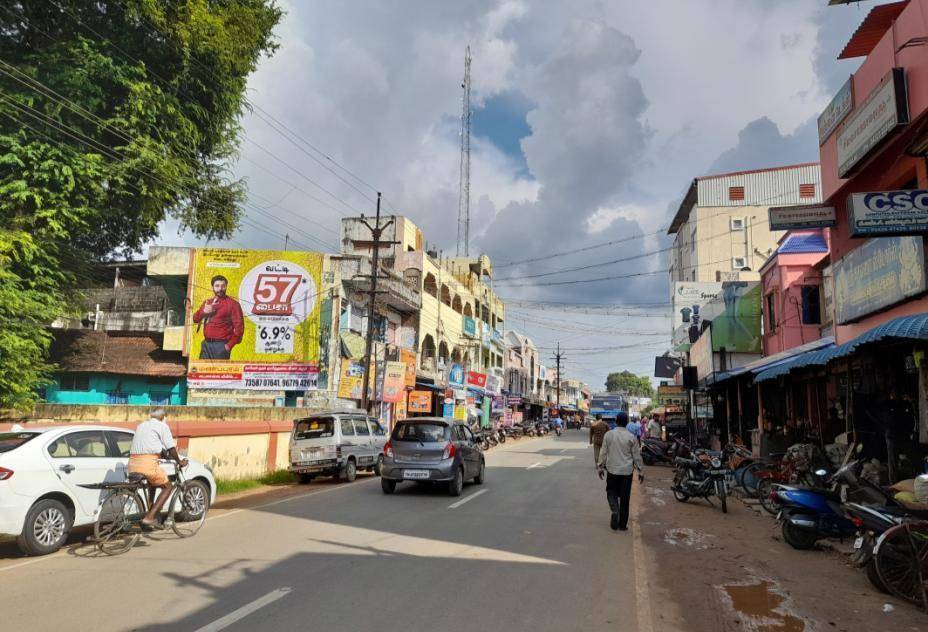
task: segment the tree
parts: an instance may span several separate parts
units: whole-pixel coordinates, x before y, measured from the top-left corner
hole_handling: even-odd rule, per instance
[[[28,408],[53,369],[46,358],[51,337],[45,326],[73,309],[71,290],[91,261],[132,254],[158,235],[160,223],[170,216],[199,237],[228,237],[237,226],[245,193],[244,182],[229,178],[229,162],[235,153],[247,79],[261,58],[277,49],[271,32],[282,15],[272,0],[49,0],[42,2],[15,0],[0,7],[0,408]]]
[[[607,376],[606,385],[607,392],[618,392],[623,393],[629,396],[640,397],[653,397],[653,388],[649,378],[645,376],[638,376],[626,370],[619,373],[611,373]]]

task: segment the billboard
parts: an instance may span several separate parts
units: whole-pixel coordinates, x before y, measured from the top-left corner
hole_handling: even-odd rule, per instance
[[[189,296],[193,312],[189,332],[189,385],[194,388],[268,389],[303,390],[316,387],[315,380],[318,375],[322,253],[211,248],[196,249],[193,274],[189,283]]]
[[[888,236],[893,235],[916,235],[928,232],[928,189],[900,190],[880,192],[854,193],[848,198],[848,209],[852,237]]]
[[[810,228],[832,227],[836,225],[836,209],[831,206],[794,205],[792,206],[770,207],[768,213],[770,230],[774,231]]]
[[[416,379],[416,355],[414,351],[407,349],[399,349],[399,360],[406,365],[405,382],[405,386],[410,387],[415,387]]]
[[[909,117],[904,68],[893,68],[871,92],[862,103],[849,114],[837,135],[837,149],[838,175],[842,178],[848,177],[869,153],[900,126],[908,123]]]
[[[341,362],[341,368],[338,392],[338,398],[358,400],[362,399],[363,367],[363,362],[356,362],[344,357]]]
[[[385,363],[383,390],[382,401],[387,402],[395,403],[401,400],[405,394],[406,363],[400,362],[390,361]]]
[[[432,395],[431,391],[413,391],[409,393],[408,402],[408,412],[429,413],[432,411]]]
[[[761,332],[761,290],[759,282],[732,281],[719,283],[703,282],[675,282],[673,297],[673,345],[696,342],[708,322],[713,324],[713,346],[716,351],[724,347],[728,352],[760,353],[762,349]]]
[[[921,237],[887,237],[869,240],[834,264],[834,284],[836,319],[838,324],[846,324],[902,301],[907,298],[922,293],[926,290],[926,270],[924,249]]]

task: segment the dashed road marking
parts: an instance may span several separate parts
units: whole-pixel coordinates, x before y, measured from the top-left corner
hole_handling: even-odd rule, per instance
[[[291,587],[282,587],[267,594],[235,610],[221,618],[207,625],[197,629],[196,632],[218,632],[223,630],[258,610],[284,597],[291,592]]]
[[[482,489],[452,504],[447,508],[454,509],[470,501],[488,491],[487,489]]]

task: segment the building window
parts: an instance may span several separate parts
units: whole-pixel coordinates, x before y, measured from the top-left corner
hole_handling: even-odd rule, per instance
[[[769,331],[776,331],[775,293],[771,293],[766,296],[767,318],[767,327]]]
[[[802,322],[805,325],[817,325],[821,324],[821,318],[820,295],[818,286],[801,286],[801,302]]]
[[[816,194],[815,184],[800,184],[799,189],[799,198],[814,198]]]
[[[113,405],[122,404],[128,404],[128,393],[114,391],[114,392],[107,393],[106,404],[115,404]]]
[[[745,218],[736,218],[732,217],[730,220],[730,231],[743,231],[745,228]]]
[[[59,376],[59,389],[63,391],[90,391],[90,379],[88,375],[74,374],[63,374]]]
[[[156,406],[171,405],[171,392],[151,391],[150,390],[149,397],[151,405]]]
[[[746,257],[732,257],[731,262],[732,269],[739,271],[747,267]]]
[[[730,186],[729,189],[729,201],[745,201],[745,191],[744,186]]]

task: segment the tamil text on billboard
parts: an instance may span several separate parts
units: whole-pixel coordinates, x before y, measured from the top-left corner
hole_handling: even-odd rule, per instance
[[[861,237],[899,235],[914,235],[928,232],[928,190],[901,190],[880,192],[856,193],[849,196],[848,205],[851,233],[852,237]]]
[[[189,338],[189,364],[188,383],[192,388],[222,388],[270,390],[303,390],[317,387],[319,350],[320,290],[323,257],[322,253],[205,248],[197,250],[189,290],[192,313]]]
[[[852,322],[874,312],[891,306],[907,298],[924,292],[926,288],[924,246],[921,237],[891,237],[871,239],[858,248],[849,253],[834,265],[834,285],[836,320],[839,325]]]

